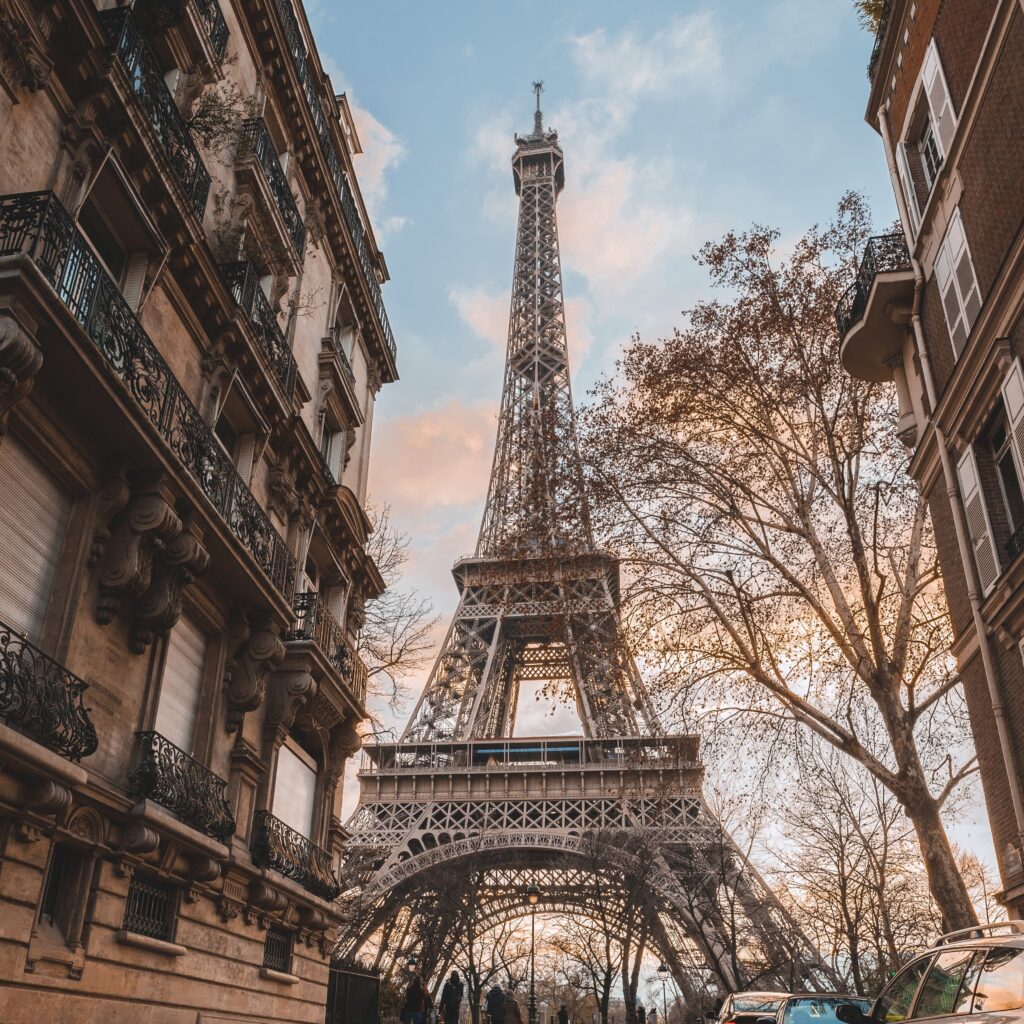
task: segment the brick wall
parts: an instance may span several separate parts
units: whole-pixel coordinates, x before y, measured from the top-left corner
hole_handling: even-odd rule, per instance
[[[998,5],[998,0],[943,0],[933,29],[942,62],[947,83],[956,111],[960,112],[994,14]]]
[[[902,25],[895,27],[898,34],[896,56],[902,55],[902,62],[888,71],[884,90],[882,94],[883,101],[890,99],[889,119],[894,132],[900,132],[907,114],[912,93],[942,5],[940,0],[917,0],[915,17],[911,19],[909,15],[911,4],[907,4],[907,12]],[[890,87],[894,73],[896,81],[895,91]]]
[[[1011,23],[1004,49],[1001,53],[959,165],[963,188],[960,207],[983,298],[988,294],[1010,248],[1017,238],[1024,223],[1024,189],[1021,182],[1024,169],[1024,13],[1018,8]]]

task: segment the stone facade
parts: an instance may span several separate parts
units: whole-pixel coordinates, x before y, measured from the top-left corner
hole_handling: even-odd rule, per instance
[[[357,651],[363,604],[384,587],[367,547],[370,526],[364,506],[374,400],[381,386],[397,379],[395,344],[380,294],[387,275],[351,164],[360,144],[346,99],[333,93],[298,0],[139,0],[130,8],[89,0],[0,0],[0,700],[0,1019],[6,1022],[204,1022],[323,1021],[342,843],[340,778],[358,746],[368,676]]]
[[[1024,160],[1024,5],[1015,0],[893,0],[886,7],[872,60],[871,94],[865,119],[880,132],[901,214],[903,233],[871,244],[858,281],[838,311],[842,360],[850,372],[874,380],[895,380],[900,394],[901,434],[912,449],[911,471],[929,499],[955,637],[953,651],[962,673],[1002,882],[1001,899],[1015,917],[1024,916],[1024,773],[1024,417]],[[884,250],[890,255],[882,261],[867,258]]]

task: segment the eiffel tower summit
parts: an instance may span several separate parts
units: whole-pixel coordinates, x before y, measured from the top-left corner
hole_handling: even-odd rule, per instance
[[[533,132],[515,138],[512,168],[519,209],[504,378],[491,478],[476,549],[452,567],[461,599],[426,686],[399,741],[366,748],[358,805],[350,821],[343,902],[349,923],[335,951],[346,958],[371,949],[380,963],[415,960],[426,974],[446,968],[451,951],[443,946],[452,924],[437,891],[475,874],[474,909],[482,928],[525,915],[532,895],[543,913],[594,914],[594,892],[602,893],[602,912],[624,922],[639,910],[648,944],[668,964],[684,995],[707,989],[828,984],[816,953],[708,809],[703,798],[697,735],[667,735],[621,631],[619,559],[596,544],[577,438],[570,379],[556,206],[565,184],[564,156],[556,132],[544,127],[537,82]],[[549,704],[573,699],[584,736],[515,736],[520,688],[529,683]]]

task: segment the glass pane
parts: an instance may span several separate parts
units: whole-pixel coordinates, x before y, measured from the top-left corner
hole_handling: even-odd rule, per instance
[[[938,955],[924,982],[914,1013],[914,1018],[922,1018],[946,1015],[954,1012],[965,976],[975,956],[974,950],[949,950]]]
[[[864,1014],[870,1013],[871,1001],[867,999],[819,997],[806,997],[787,1000],[782,1024],[838,1024],[835,1010],[841,1005],[854,1005]]]
[[[996,949],[990,951],[978,978],[974,1009],[974,1013],[1000,1011],[1021,1007],[1024,1003],[1024,949]]]
[[[931,962],[931,957],[924,957],[907,966],[887,987],[880,998],[876,1010],[875,1019],[880,1022],[900,1022],[906,1020],[916,991],[925,971]]]
[[[315,799],[317,776],[315,771],[300,754],[289,745],[284,745],[279,752],[272,813],[287,825],[305,837],[310,839]]]

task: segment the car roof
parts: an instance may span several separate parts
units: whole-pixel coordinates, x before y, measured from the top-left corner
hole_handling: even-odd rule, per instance
[[[811,993],[794,993],[789,996],[787,1001],[802,999],[833,998],[851,999],[858,1000],[869,1000],[870,997],[844,992],[813,992]]]
[[[792,993],[772,991],[738,991],[730,994],[734,996],[765,997],[774,998],[787,998]]]

